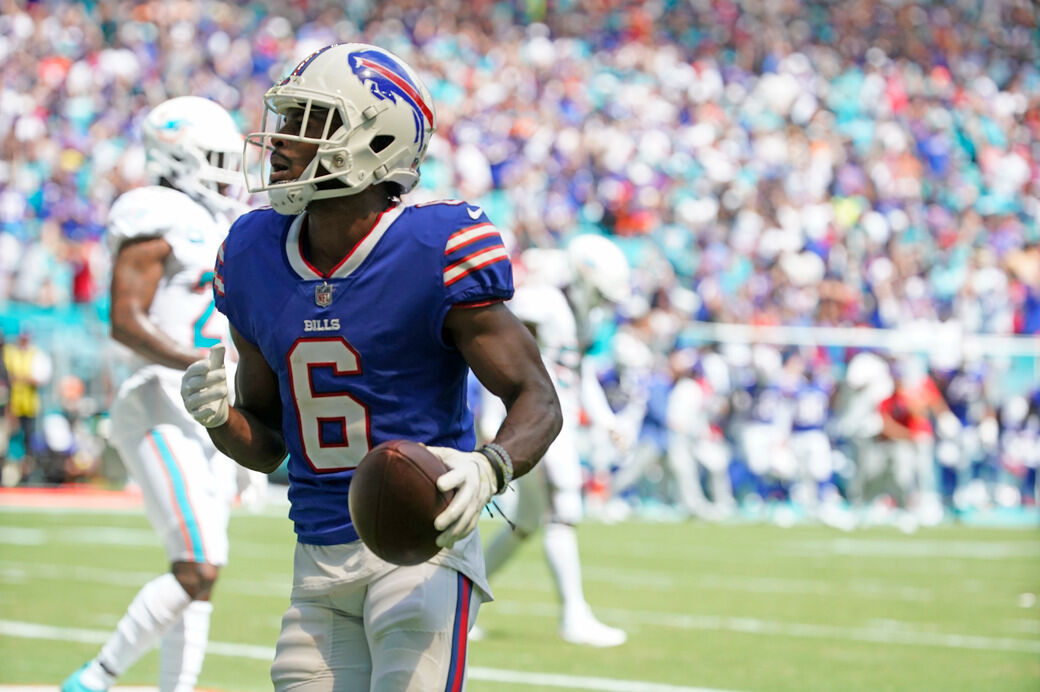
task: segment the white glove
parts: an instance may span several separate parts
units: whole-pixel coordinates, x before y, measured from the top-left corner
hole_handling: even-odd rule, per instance
[[[437,486],[443,493],[455,489],[455,494],[451,502],[434,521],[434,527],[441,532],[436,541],[441,548],[450,548],[454,543],[470,534],[476,527],[481,513],[497,489],[496,476],[489,460],[480,452],[466,452],[444,447],[427,447],[451,469],[437,479]]]
[[[182,377],[181,394],[185,407],[195,420],[207,428],[218,427],[227,421],[229,414],[229,406],[227,376],[224,365],[225,345],[217,345],[210,350],[207,358],[196,361],[189,366]]]

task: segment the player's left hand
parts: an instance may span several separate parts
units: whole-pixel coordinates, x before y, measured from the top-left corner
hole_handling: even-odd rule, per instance
[[[185,407],[195,420],[207,428],[218,427],[227,421],[229,414],[229,391],[224,363],[225,346],[217,345],[212,348],[206,358],[201,359],[191,364],[182,375],[181,394]]]
[[[476,452],[465,452],[445,447],[427,447],[451,469],[438,478],[437,486],[443,493],[455,489],[455,494],[451,502],[434,521],[434,527],[441,532],[436,541],[441,548],[450,548],[454,543],[470,534],[476,527],[481,513],[497,489],[496,477],[489,461],[483,454]]]

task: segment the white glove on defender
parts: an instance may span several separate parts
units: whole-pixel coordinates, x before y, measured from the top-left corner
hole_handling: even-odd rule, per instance
[[[476,527],[481,513],[496,491],[496,476],[490,462],[483,454],[476,452],[466,452],[444,447],[427,447],[451,469],[438,478],[437,486],[443,492],[455,489],[455,495],[450,503],[434,521],[434,527],[442,532],[437,539],[437,545],[443,548],[450,548],[454,543],[470,534]]]
[[[218,427],[228,420],[229,412],[229,405],[227,375],[224,364],[225,345],[216,345],[210,351],[207,358],[196,361],[189,366],[182,377],[181,394],[185,407],[195,420],[207,428]]]

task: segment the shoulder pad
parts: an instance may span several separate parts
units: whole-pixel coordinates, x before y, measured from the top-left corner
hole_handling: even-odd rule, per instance
[[[165,236],[176,229],[201,229],[213,223],[210,213],[185,194],[168,188],[151,186],[132,190],[120,196],[110,210],[106,235],[106,244],[114,255],[123,243],[133,239]]]

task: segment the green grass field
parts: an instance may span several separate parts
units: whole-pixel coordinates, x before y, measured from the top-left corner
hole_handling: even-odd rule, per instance
[[[471,644],[469,692],[494,692],[572,689],[629,692],[681,692],[685,690],[1040,690],[1040,610],[1033,595],[1040,593],[1040,530],[941,527],[906,536],[887,528],[845,534],[823,528],[633,522],[614,525],[586,524],[580,530],[587,597],[602,620],[627,628],[631,640],[620,649],[596,650],[564,644],[556,636],[556,601],[538,541],[531,541],[493,582],[498,601],[483,608],[479,620],[488,638]],[[0,684],[54,684],[95,653],[141,584],[165,569],[163,554],[142,513],[8,510],[0,511]],[[232,559],[217,587],[209,653],[199,685],[206,688],[239,692],[270,689],[268,667],[290,584],[292,533],[288,522],[279,509],[264,515],[235,514],[231,522]],[[157,657],[152,652],[123,677],[122,684],[154,684]],[[486,536],[501,525],[490,521],[481,527]]]

